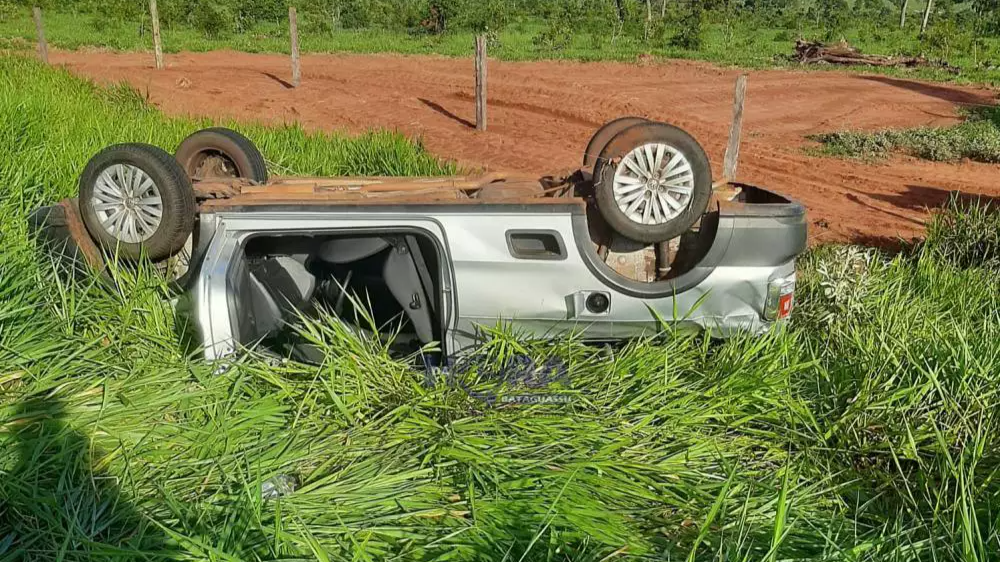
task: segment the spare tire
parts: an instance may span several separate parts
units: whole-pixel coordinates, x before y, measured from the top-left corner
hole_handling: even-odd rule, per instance
[[[705,213],[712,191],[712,178],[709,160],[703,149],[693,137],[679,128],[662,123],[646,122],[633,125],[621,131],[607,143],[595,165],[594,174],[595,198],[599,210],[612,229],[626,237],[639,242],[652,243],[667,241],[684,233]]]
[[[620,132],[629,127],[638,124],[649,122],[649,120],[641,117],[630,116],[615,119],[606,123],[597,130],[591,138],[585,150],[583,158],[583,166],[588,167],[594,164],[609,141]]]
[[[195,198],[191,183],[183,169],[171,155],[157,147],[144,144],[121,144],[106,148],[90,159],[81,176],[78,201],[82,219],[90,235],[101,248],[131,259],[139,258],[144,252],[151,260],[161,260],[178,252],[192,233],[196,210]]]
[[[190,178],[245,178],[260,184],[266,183],[269,178],[264,158],[253,142],[243,135],[233,130],[220,127],[214,127],[195,132],[183,140],[175,151],[175,157]]]

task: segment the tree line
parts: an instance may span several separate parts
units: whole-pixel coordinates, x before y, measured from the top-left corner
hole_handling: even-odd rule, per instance
[[[683,47],[698,48],[707,23],[735,21],[772,28],[819,30],[828,40],[859,26],[906,29],[924,35],[940,25],[947,34],[972,33],[981,36],[1000,36],[1000,0],[543,0],[159,0],[159,11],[163,25],[188,25],[214,36],[247,31],[261,22],[281,22],[287,15],[288,5],[295,4],[305,29],[312,32],[340,29],[378,28],[436,35],[451,30],[498,32],[517,20],[534,19],[545,23],[540,40],[554,45],[579,32],[638,39],[653,43],[668,40]],[[15,0],[19,3],[53,9],[93,13],[112,19],[144,18],[148,9],[148,0]]]

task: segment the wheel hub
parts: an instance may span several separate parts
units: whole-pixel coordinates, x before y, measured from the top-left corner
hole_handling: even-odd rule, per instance
[[[105,169],[96,180],[91,202],[101,226],[119,241],[126,243],[141,243],[148,239],[155,233],[161,222],[163,203],[158,188],[148,174],[139,167],[128,164],[115,164]]]
[[[691,164],[679,150],[668,144],[655,142],[638,146],[623,157],[616,167],[613,185],[614,199],[619,209],[631,220],[639,224],[650,225],[664,224],[677,217],[690,206],[694,188],[694,176]]]

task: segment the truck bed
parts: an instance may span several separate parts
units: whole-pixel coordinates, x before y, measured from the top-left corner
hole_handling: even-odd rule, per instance
[[[573,191],[578,182],[570,178],[545,178],[489,174],[476,176],[398,178],[394,177],[356,177],[334,178],[312,177],[276,177],[261,185],[242,179],[197,179],[192,183],[201,209],[211,210],[252,205],[295,204],[350,205],[360,203],[367,205],[380,204],[474,203],[488,201],[535,204],[566,203],[573,197]]]

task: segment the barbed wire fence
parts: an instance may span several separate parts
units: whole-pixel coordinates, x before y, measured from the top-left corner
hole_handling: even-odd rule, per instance
[[[475,97],[475,129],[484,132],[487,128],[487,34],[480,34],[475,37],[473,48],[474,55]],[[290,85],[294,88],[301,87],[302,80],[298,14],[295,5],[288,8],[288,32],[290,44]],[[148,13],[151,22],[154,64],[157,70],[166,69],[157,0],[149,0]],[[45,32],[42,8],[36,5],[31,11],[35,26],[37,49],[42,62],[49,65],[48,47]]]

